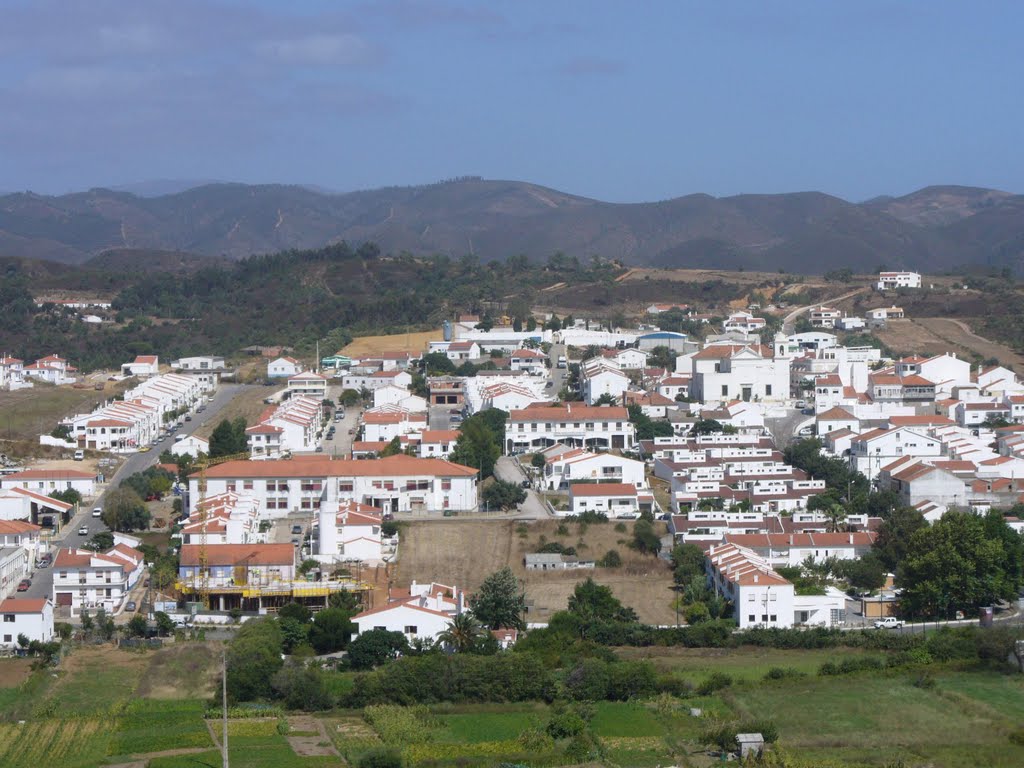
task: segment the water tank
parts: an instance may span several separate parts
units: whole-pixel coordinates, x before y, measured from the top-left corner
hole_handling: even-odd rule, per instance
[[[447,342],[452,341],[452,326],[450,320],[444,320],[442,325],[443,335],[443,340]]]

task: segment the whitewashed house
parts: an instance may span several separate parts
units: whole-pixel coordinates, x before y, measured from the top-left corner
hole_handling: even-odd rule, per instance
[[[53,604],[49,598],[30,599],[26,598],[8,598],[0,602],[0,649],[10,651],[17,649],[19,634],[31,641],[46,643],[53,641],[55,637]]]
[[[197,459],[200,453],[209,456],[209,441],[194,435],[184,436],[179,440],[176,439],[170,449],[171,453],[177,456],[190,455]]]
[[[292,357],[284,356],[268,362],[267,373],[268,378],[289,378],[302,372],[303,367],[301,362]]]
[[[133,362],[126,363],[121,365],[121,372],[123,376],[133,376],[141,378],[148,378],[159,374],[159,359],[157,355],[137,355]]]
[[[352,620],[358,628],[358,635],[375,629],[402,633],[410,642],[418,639],[433,642],[445,631],[453,618],[466,610],[466,597],[460,588],[435,583],[419,585],[413,582],[407,594],[400,590],[391,590],[388,601],[385,605],[359,613]]]

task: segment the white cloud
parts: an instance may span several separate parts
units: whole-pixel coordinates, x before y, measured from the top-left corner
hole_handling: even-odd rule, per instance
[[[257,50],[261,53],[289,63],[317,65],[362,63],[374,58],[374,50],[368,43],[358,36],[350,34],[311,34],[305,36],[265,41],[257,45]]]

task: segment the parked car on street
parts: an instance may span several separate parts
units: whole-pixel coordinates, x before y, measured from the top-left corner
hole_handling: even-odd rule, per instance
[[[86,536],[90,533],[89,532],[88,526],[84,525],[83,525],[79,528],[78,533],[78,535],[82,536]]]
[[[26,591],[30,588],[32,583],[30,579],[22,579],[19,583],[17,587],[17,591],[22,592]]]

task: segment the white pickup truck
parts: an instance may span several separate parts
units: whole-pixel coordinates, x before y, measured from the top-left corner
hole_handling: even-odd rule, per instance
[[[887,628],[890,629],[898,629],[904,627],[905,622],[903,620],[899,620],[891,616],[877,620],[873,624],[874,628],[879,629]]]

